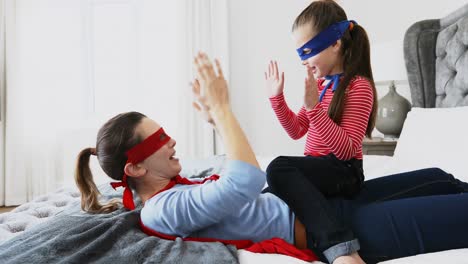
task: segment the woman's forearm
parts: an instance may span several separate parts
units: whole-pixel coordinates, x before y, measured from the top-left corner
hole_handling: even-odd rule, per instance
[[[212,111],[212,116],[216,125],[217,130],[220,135],[225,146],[226,152],[228,158],[234,160],[238,160],[246,162],[254,166],[259,167],[257,160],[244,132],[241,127],[237,119],[228,105],[219,109]]]

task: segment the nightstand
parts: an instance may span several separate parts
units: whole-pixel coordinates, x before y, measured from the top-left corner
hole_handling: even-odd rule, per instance
[[[386,140],[380,137],[373,137],[372,139],[366,138],[364,139],[363,144],[363,155],[380,155],[393,156],[395,148],[396,148],[397,142],[398,139]]]

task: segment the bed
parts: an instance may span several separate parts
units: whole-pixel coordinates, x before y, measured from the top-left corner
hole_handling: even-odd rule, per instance
[[[0,262],[15,263],[47,263],[62,262],[69,263],[82,262],[105,263],[240,263],[244,264],[263,263],[307,263],[296,259],[278,254],[257,254],[216,243],[184,242],[179,239],[175,241],[169,241],[147,236],[138,229],[138,211],[131,212],[120,210],[108,215],[91,215],[81,212],[79,206],[79,194],[76,189],[61,189],[18,207],[11,212],[0,214]],[[381,156],[364,156],[364,168],[367,179],[405,171],[427,167],[439,167],[453,174],[462,181],[468,181],[467,149],[468,145],[468,4],[443,19],[421,21],[409,28],[405,36],[405,57],[412,97],[413,107],[406,120],[393,157]],[[468,249],[457,249],[447,251],[415,256],[383,262],[389,264],[467,263]],[[209,159],[199,160],[182,160],[183,170],[181,174],[188,177],[202,177],[215,173],[222,174],[225,156],[215,156]],[[121,197],[122,193],[114,190],[107,184],[100,187],[105,199]],[[257,156],[261,166],[264,170],[267,165],[274,157]]]
[[[0,214],[0,259],[7,260],[7,263],[23,263],[33,259],[35,263],[51,263],[58,262],[73,263],[77,262],[116,263],[230,263],[252,264],[257,263],[288,263],[295,264],[308,263],[297,259],[279,254],[258,254],[225,246],[219,243],[209,243],[174,241],[164,241],[158,238],[147,236],[138,229],[138,211],[131,212],[120,210],[108,215],[88,215],[79,210],[80,196],[76,189],[61,189],[61,190],[39,197],[33,201],[22,205],[8,213]],[[468,258],[468,249],[453,250],[416,256],[383,262],[384,264],[421,263],[465,263]],[[225,157],[221,155],[202,160],[182,160],[182,175],[197,178],[213,174],[222,174]],[[382,176],[384,172],[403,171],[407,168],[397,167],[399,156],[365,156],[364,168],[368,179]],[[99,187],[106,199],[120,198],[122,193],[112,189],[106,184]],[[258,156],[262,169],[266,167],[273,157]],[[449,171],[453,171],[449,164],[440,164]],[[465,181],[468,181],[468,168],[465,168]],[[468,107],[464,107],[465,114],[468,114]],[[313,264],[322,264],[320,261]]]

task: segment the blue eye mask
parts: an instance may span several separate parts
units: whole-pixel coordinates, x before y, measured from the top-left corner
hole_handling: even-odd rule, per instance
[[[301,59],[301,60],[305,60],[311,57],[316,55],[333,44],[338,40],[342,38],[343,35],[349,27],[350,31],[354,25],[357,24],[354,20],[344,20],[346,21],[337,22],[331,25],[322,31],[313,38],[306,43],[301,47],[297,49],[297,51]],[[310,53],[303,52],[306,49],[310,49]]]

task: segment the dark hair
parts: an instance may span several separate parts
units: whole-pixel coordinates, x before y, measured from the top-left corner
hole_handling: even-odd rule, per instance
[[[373,107],[371,112],[366,130],[366,136],[370,137],[375,124],[377,112],[377,93],[374,82],[373,77],[370,60],[370,43],[366,32],[362,26],[356,24],[351,30],[347,30],[341,39],[342,43],[342,53],[344,60],[343,66],[344,74],[343,78],[340,82],[328,109],[328,115],[335,123],[340,124],[344,108],[345,92],[346,88],[354,77],[358,75],[364,77],[370,82],[373,92]],[[320,32],[335,22],[339,22],[348,19],[344,10],[333,0],[313,1],[307,8],[303,10],[295,20],[292,29],[293,31],[301,26],[309,24],[318,32]]]
[[[116,200],[112,200],[102,206],[99,201],[99,197],[100,193],[93,180],[93,177],[89,165],[90,156],[93,154],[97,155],[99,163],[104,172],[110,177],[115,180],[122,180],[125,166],[127,160],[126,151],[141,142],[142,138],[135,133],[135,129],[146,116],[137,112],[130,112],[117,115],[105,123],[100,129],[97,136],[96,148],[87,148],[82,150],[78,155],[75,174],[75,181],[81,193],[81,208],[85,211],[92,213],[106,213],[111,212],[117,209],[120,202]],[[130,180],[128,185],[132,185]]]

